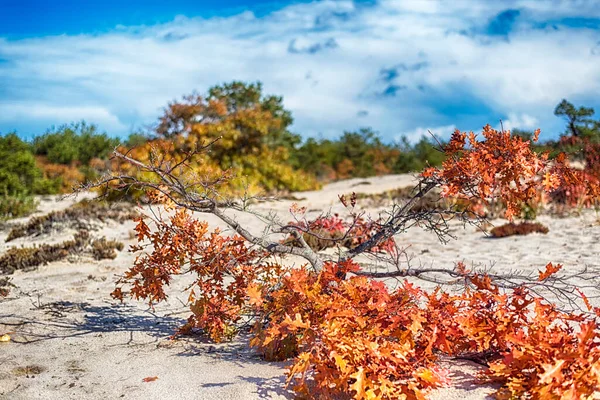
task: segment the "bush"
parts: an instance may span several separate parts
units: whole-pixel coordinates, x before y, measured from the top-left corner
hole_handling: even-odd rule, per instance
[[[302,236],[309,247],[316,251],[320,251],[329,248],[341,246],[347,248],[351,248],[368,240],[374,235],[379,225],[379,221],[367,221],[360,219],[356,219],[350,222],[346,222],[336,215],[328,217],[321,217],[306,223],[300,223],[290,222],[289,225],[294,225],[300,227],[303,231]],[[385,251],[390,252],[394,251],[395,245],[394,241],[390,239],[372,249],[373,252]],[[283,243],[300,247],[301,245],[292,235],[283,241]]]
[[[74,235],[73,240],[66,241],[59,244],[52,245],[44,244],[40,246],[26,247],[17,248],[13,247],[0,256],[0,273],[5,274],[11,274],[18,270],[30,270],[47,263],[63,259],[73,252],[78,250],[82,250],[89,240],[89,233],[81,230],[78,234]]]
[[[106,158],[120,142],[118,139],[109,138],[106,133],[100,133],[96,125],[89,125],[84,121],[81,122],[64,125],[48,130],[44,135],[36,137],[33,142],[33,150],[36,155],[45,156],[50,163],[68,165],[75,163],[86,165],[94,158]]]
[[[15,196],[31,194],[34,184],[41,176],[41,172],[36,166],[35,159],[31,151],[30,145],[21,140],[16,134],[12,133],[5,136],[0,136],[0,195],[9,196]]]
[[[107,240],[105,237],[92,241],[91,246],[91,251],[93,256],[95,260],[109,259],[113,259],[117,257],[116,250],[122,251],[124,247],[123,243],[113,240]]]
[[[36,211],[37,203],[33,197],[25,195],[9,196],[0,196],[0,220],[15,218],[26,216]]]
[[[425,138],[413,145],[405,137],[399,143],[391,144],[384,143],[377,133],[365,127],[357,132],[346,132],[337,140],[309,138],[290,155],[291,162],[298,168],[315,175],[321,180],[344,179],[356,177],[365,177],[395,173],[404,173],[418,171],[429,165],[439,166],[444,159],[444,153],[437,150],[430,141]]]
[[[64,259],[73,254],[87,252],[91,253],[94,258],[98,260],[107,258],[113,260],[116,256],[115,250],[123,250],[123,244],[122,243],[102,238],[95,240],[91,239],[88,231],[82,230],[73,236],[73,239],[55,245],[43,244],[39,246],[25,247],[13,247],[0,256],[0,273],[5,274],[11,274],[18,270],[23,270],[27,271],[48,263]]]
[[[299,140],[299,136],[287,131],[292,121],[290,112],[283,108],[282,99],[275,96],[263,96],[261,84],[233,83],[211,88],[206,96],[194,95],[184,97],[182,101],[169,104],[156,129],[156,137],[133,149],[129,156],[153,163],[162,158],[166,163],[177,164],[188,154],[209,143],[213,143],[209,152],[196,153],[188,162],[198,177],[205,182],[216,180],[221,184],[221,193],[241,193],[247,191],[252,195],[258,192],[270,192],[308,190],[317,188],[318,184],[312,175],[292,166],[290,160],[295,145]],[[112,169],[127,168],[124,172],[135,172],[129,164],[116,162]],[[205,194],[200,183],[198,189],[201,195],[212,195],[212,191]],[[223,175],[227,175],[229,179],[223,180]]]

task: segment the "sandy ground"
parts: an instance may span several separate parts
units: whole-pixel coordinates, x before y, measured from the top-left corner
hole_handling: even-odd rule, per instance
[[[247,338],[241,337],[232,343],[216,345],[198,338],[184,338],[173,342],[168,337],[183,323],[188,312],[183,303],[182,282],[175,286],[170,301],[151,311],[143,304],[130,301],[123,304],[111,300],[109,294],[114,286],[114,276],[128,269],[134,256],[123,250],[115,260],[96,261],[84,258],[52,263],[30,272],[19,272],[13,275],[13,283],[17,286],[0,305],[0,334],[10,332],[12,341],[0,344],[0,399],[277,399],[294,398],[285,388],[284,363],[263,362],[247,345]],[[459,239],[443,245],[430,233],[413,228],[397,239],[414,257],[413,264],[451,266],[458,261],[476,265],[493,266],[496,272],[518,269],[535,272],[550,261],[563,264],[567,270],[584,266],[600,269],[600,225],[594,212],[585,212],[582,216],[565,218],[539,217],[551,229],[547,235],[534,234],[524,237],[490,239],[472,226],[452,225],[452,231]],[[329,185],[321,191],[298,193],[299,204],[311,210],[331,209],[334,213],[342,210],[337,201],[338,194],[355,192],[375,193],[410,185],[414,180],[409,174],[375,178],[347,180]],[[485,399],[494,388],[476,383],[477,364],[466,361],[446,361],[442,364],[451,370],[454,385],[431,393],[431,399]],[[6,232],[0,232],[0,253],[8,247],[61,241],[70,237],[73,232],[64,232],[5,243]],[[131,244],[132,221],[122,225],[112,222],[94,235],[104,235]],[[257,204],[256,209],[274,211],[287,220],[291,200]],[[75,199],[56,201],[48,198],[40,204],[40,212],[68,207]],[[250,216],[238,216],[240,222],[260,226]],[[143,382],[144,377],[159,377],[154,382]],[[420,282],[421,286],[431,289],[433,284]],[[216,220],[208,218],[211,225],[218,225]]]

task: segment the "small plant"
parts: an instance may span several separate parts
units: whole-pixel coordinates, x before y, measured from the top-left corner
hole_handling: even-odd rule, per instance
[[[6,297],[10,294],[10,289],[15,286],[11,283],[11,279],[8,277],[4,277],[0,278],[0,297]]]
[[[39,246],[25,247],[14,247],[7,250],[4,254],[0,255],[0,274],[11,274],[18,270],[23,270],[28,271],[51,262],[58,261],[66,258],[72,254],[89,252],[93,255],[95,259],[101,259],[108,258],[112,259],[116,257],[114,250],[123,250],[123,244],[115,241],[107,241],[104,237],[93,241],[90,237],[89,232],[85,230],[82,230],[73,236],[73,239],[57,244],[43,244]]]
[[[491,236],[496,238],[500,238],[505,237],[516,235],[527,235],[531,233],[540,233],[544,234],[548,233],[549,229],[545,226],[540,223],[523,222],[516,224],[512,222],[493,228],[490,232]]]
[[[113,259],[117,257],[117,252],[115,250],[122,251],[124,247],[123,243],[113,240],[107,240],[105,237],[92,241],[91,246],[91,251],[93,256],[95,260],[109,259]]]
[[[11,248],[0,256],[0,272],[3,274],[11,274],[18,270],[30,270],[47,263],[60,260],[65,258],[71,253],[78,250],[82,250],[89,240],[89,235],[87,231],[80,231],[71,240],[52,245],[45,244],[38,246],[29,247]]]
[[[316,251],[320,251],[328,248],[340,246],[348,249],[365,242],[371,238],[376,231],[379,225],[379,221],[366,221],[359,218],[349,222],[343,220],[337,215],[324,217],[323,216],[311,221],[290,222],[290,225],[295,225],[298,230],[302,231],[302,236],[304,240],[309,247]],[[376,252],[382,250],[393,251],[395,245],[394,241],[390,239],[371,250]],[[303,244],[293,236],[289,236],[283,243],[299,247]]]

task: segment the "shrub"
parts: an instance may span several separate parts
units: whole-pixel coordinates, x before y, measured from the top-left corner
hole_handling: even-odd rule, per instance
[[[26,195],[8,196],[0,196],[0,220],[15,218],[26,216],[32,213],[36,210],[37,204],[34,198]]]
[[[35,163],[35,159],[31,151],[30,145],[21,140],[16,134],[12,133],[4,136],[0,136],[0,195],[9,196],[14,196],[31,194],[33,186],[36,180],[40,178],[41,174]]]
[[[322,180],[330,180],[381,175],[392,173],[402,173],[420,171],[426,166],[432,165],[436,166],[440,165],[445,156],[443,152],[438,151],[430,141],[425,138],[413,145],[404,137],[401,142],[394,144],[385,144],[377,133],[364,127],[357,132],[346,132],[337,139],[319,139],[309,138],[291,154],[291,161],[298,168],[313,174]]]
[[[0,256],[0,272],[4,274],[11,274],[18,270],[29,270],[41,265],[66,258],[71,253],[78,250],[82,250],[89,240],[89,235],[87,231],[80,231],[78,234],[74,235],[73,240],[66,241],[59,244],[52,245],[44,244],[40,246],[26,247],[17,248],[13,247]]]
[[[96,125],[89,125],[84,121],[81,122],[64,125],[49,130],[43,135],[36,137],[33,142],[33,150],[36,155],[45,156],[49,163],[68,165],[75,163],[86,165],[94,158],[106,158],[114,149],[119,143],[118,139],[109,138],[106,133],[100,133]]]
[[[540,223],[522,222],[518,224],[512,222],[493,228],[490,232],[491,236],[498,238],[506,237],[516,235],[527,235],[531,233],[540,233],[545,234],[549,232],[548,228]]]
[[[347,248],[351,248],[367,241],[374,235],[380,225],[378,221],[366,221],[360,218],[355,219],[349,222],[343,220],[337,215],[326,217],[320,217],[312,221],[296,223],[291,221],[288,225],[295,225],[303,231],[302,236],[305,241],[313,250],[320,251],[328,248],[340,246]],[[372,249],[373,252],[384,251],[392,252],[395,247],[395,242],[391,239],[380,244]],[[283,243],[295,246],[302,246],[292,235],[283,241]]]
[[[93,256],[96,260],[109,259],[113,259],[117,257],[117,252],[115,250],[122,251],[124,247],[123,243],[113,240],[108,240],[104,237],[99,239],[91,241],[91,251]]]
[[[211,88],[206,96],[194,95],[184,97],[182,101],[169,104],[156,129],[156,137],[131,150],[130,156],[150,163],[164,160],[176,165],[188,154],[211,142],[210,152],[198,152],[186,160],[188,166],[202,182],[218,181],[221,185],[221,194],[270,192],[308,190],[317,188],[318,184],[312,175],[292,167],[289,162],[291,151],[300,138],[287,130],[292,120],[289,112],[283,108],[282,99],[274,96],[263,96],[261,84],[233,83]],[[125,162],[114,162],[112,170],[122,169],[126,173],[132,173],[136,170]],[[212,191],[203,190],[202,184],[197,184],[200,195],[214,195]],[[225,181],[221,178],[224,174],[231,178]],[[177,175],[181,169],[174,169],[173,173]]]
[[[152,190],[148,195],[155,202],[162,202],[168,213],[138,218],[136,228],[138,244],[130,249],[138,254],[133,265],[119,280],[112,296],[120,300],[126,296],[147,301],[151,306],[168,298],[167,289],[174,277],[184,273],[195,276],[190,288],[190,316],[181,333],[201,330],[217,341],[229,339],[250,320],[254,320],[251,343],[268,359],[292,358],[287,377],[301,397],[319,398],[392,399],[402,398],[421,399],[432,389],[448,383],[447,373],[437,362],[440,355],[479,357],[487,366],[483,376],[502,385],[497,394],[504,398],[587,398],[600,388],[600,309],[593,309],[586,296],[559,274],[562,266],[550,264],[536,276],[515,273],[487,275],[468,270],[461,262],[454,269],[441,266],[414,267],[399,260],[407,254],[387,245],[396,235],[415,225],[433,231],[443,241],[452,235],[445,220],[414,209],[419,200],[437,188],[443,198],[476,199],[484,206],[497,201],[505,206],[505,217],[510,220],[520,213],[522,206],[567,184],[583,185],[586,195],[600,198],[600,185],[593,181],[582,181],[561,156],[552,164],[520,137],[485,126],[482,141],[473,133],[456,131],[444,149],[446,157],[442,168],[428,167],[406,203],[389,211],[384,220],[368,224],[362,214],[355,212],[356,197],[340,199],[352,218],[349,222],[337,217],[303,220],[304,209],[292,205],[293,223],[281,224],[275,216],[249,211],[270,224],[257,236],[218,206],[217,199],[198,195],[194,186],[171,181],[171,163],[149,165],[130,160],[149,180],[137,184]],[[338,241],[338,231],[347,234],[359,227],[362,233],[351,236],[350,248],[321,254],[303,240],[305,233],[328,232]],[[378,278],[410,278],[465,284],[462,293],[445,293],[440,287],[429,294],[406,282],[391,289]],[[586,305],[587,313],[561,311],[538,295],[540,286],[567,299],[568,304]],[[209,232],[207,223],[196,219],[191,211],[212,214],[241,236],[225,237],[218,230]],[[285,268],[276,261],[286,255],[303,258],[308,263],[296,268]],[[593,272],[589,275],[576,274],[577,282],[590,278],[589,287],[598,281]],[[281,232],[292,236],[280,243]]]
[[[51,245],[47,244],[43,244],[39,246],[25,247],[13,247],[0,256],[0,273],[5,274],[11,274],[18,270],[23,270],[27,271],[48,263],[61,260],[67,258],[70,254],[89,252],[98,260],[107,258],[112,259],[116,257],[114,250],[122,250],[124,244],[114,241],[109,241],[104,238],[92,240],[87,230],[80,230],[72,239],[58,244]]]
[[[84,175],[80,170],[76,161],[69,165],[50,163],[48,161],[44,156],[36,156],[36,163],[42,172],[43,180],[35,187],[36,193],[45,194],[69,193],[84,181]]]
[[[124,203],[111,203],[93,200],[83,200],[62,211],[53,211],[44,215],[32,218],[27,222],[22,224],[14,225],[6,238],[6,242],[8,242],[21,237],[39,235],[49,233],[56,229],[63,229],[67,228],[78,229],[92,229],[90,221],[98,221],[102,222],[112,220],[122,223],[135,217],[137,213],[130,204]]]

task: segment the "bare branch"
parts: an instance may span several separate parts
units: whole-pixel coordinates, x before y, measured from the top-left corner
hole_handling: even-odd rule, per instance
[[[344,253],[341,258],[341,262],[353,258],[369,250],[390,238],[405,227],[405,219],[409,214],[418,201],[434,188],[439,185],[437,181],[430,179],[423,179],[418,185],[419,191],[402,207],[394,213],[375,235],[370,239],[358,245]]]

